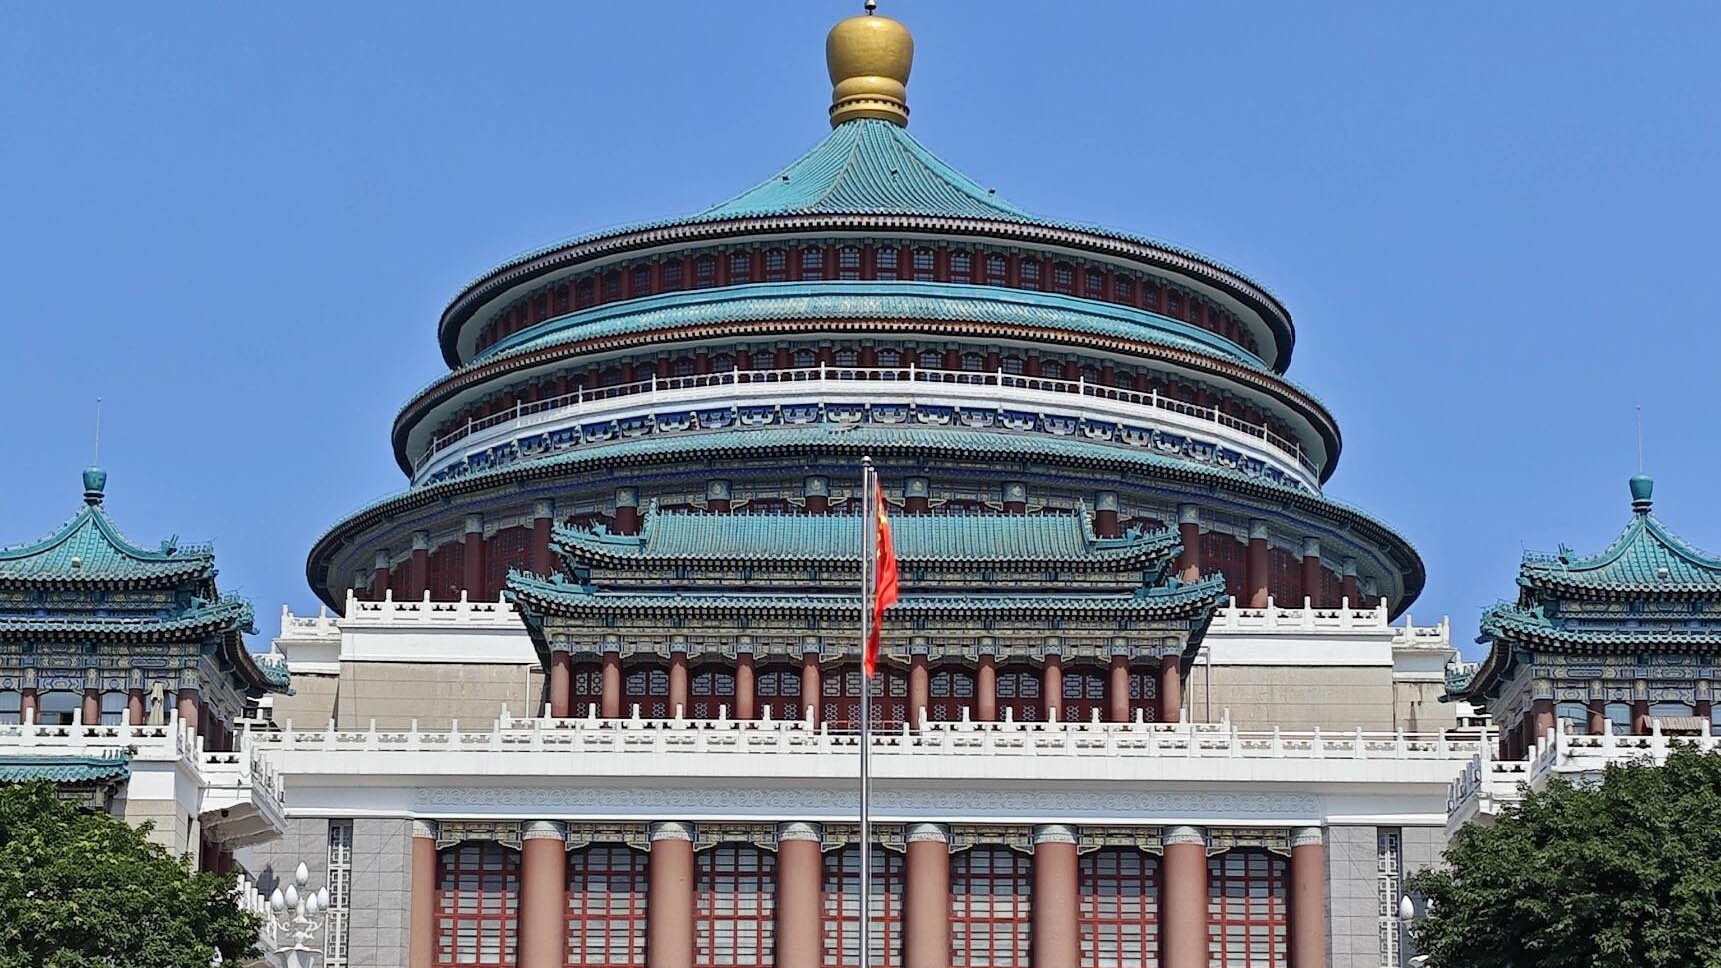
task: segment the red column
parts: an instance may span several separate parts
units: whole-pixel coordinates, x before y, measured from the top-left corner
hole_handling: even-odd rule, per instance
[[[1019,515],[1026,512],[1026,485],[1019,482],[1006,482],[1003,487],[1003,513]]]
[[[1268,579],[1269,575],[1268,535],[1266,522],[1257,520],[1251,522],[1247,552],[1244,588],[1250,608],[1264,608],[1267,604],[1269,593]]]
[[[1115,723],[1126,723],[1131,720],[1129,687],[1130,669],[1128,656],[1114,654],[1111,659],[1107,690],[1108,720]]]
[[[1183,582],[1193,582],[1199,579],[1202,567],[1201,556],[1199,510],[1195,505],[1185,504],[1178,507],[1179,522],[1179,537],[1182,548],[1178,557],[1177,566]]]
[[[686,716],[689,704],[689,680],[688,659],[685,651],[676,650],[671,653],[669,676],[669,694],[668,698],[671,718],[681,718]]]
[[[1632,712],[1633,732],[1638,735],[1647,735],[1649,731],[1649,704],[1647,699],[1637,699],[1632,702]]]
[[[949,835],[947,829],[940,824],[918,823],[910,826],[906,833],[903,968],[949,968],[951,958],[949,911]]]
[[[1605,732],[1607,727],[1606,710],[1606,699],[1598,699],[1588,702],[1588,724],[1589,732],[1594,735],[1599,735]]]
[[[1319,827],[1293,828],[1290,837],[1291,858],[1288,905],[1289,961],[1290,968],[1325,968],[1327,961],[1326,859],[1322,831]]]
[[[1080,961],[1080,934],[1078,914],[1078,878],[1077,839],[1073,828],[1063,825],[1042,825],[1034,829],[1031,959],[1034,968],[1077,968]]]
[[[708,482],[706,492],[707,508],[713,512],[727,512],[731,510],[731,484],[728,480],[716,479]]]
[[[821,718],[819,712],[822,693],[821,682],[820,652],[810,650],[803,652],[801,698],[798,719],[808,718],[810,709],[810,717],[815,726]]]
[[[1361,603],[1361,594],[1359,586],[1356,562],[1353,558],[1347,558],[1344,563],[1341,578],[1341,595],[1347,600],[1350,607],[1355,608]]]
[[[1204,830],[1195,827],[1174,826],[1166,828],[1162,836],[1163,847],[1161,897],[1161,968],[1205,968],[1208,964],[1208,870]]]
[[[525,824],[523,831],[518,918],[518,968],[562,968],[566,958],[567,895],[566,844],[563,828],[559,823],[537,821]]]
[[[575,712],[571,709],[572,657],[567,651],[554,650],[550,655],[549,684],[549,695],[550,715],[555,718],[567,718]]]
[[[530,550],[530,568],[535,574],[546,576],[555,571],[551,551],[549,546],[553,521],[553,506],[550,500],[541,500],[534,503],[532,528],[533,532]]]
[[[651,824],[648,870],[647,968],[690,968],[693,962],[693,900],[694,876],[693,825],[688,823],[666,822]]]
[[[85,725],[99,725],[101,720],[101,690],[94,688],[87,688],[83,691],[81,714],[81,722]]]
[[[811,476],[804,479],[804,487],[805,511],[810,514],[826,514],[829,509],[829,486],[828,479],[822,476]]]
[[[638,508],[638,492],[634,487],[617,488],[615,499],[614,531],[619,534],[630,535],[639,533],[640,519]]]
[[[1300,579],[1304,599],[1313,607],[1324,607],[1328,604],[1323,600],[1322,591],[1320,553],[1320,544],[1316,538],[1305,538],[1303,545],[1300,574]]]
[[[408,968],[432,968],[435,957],[435,904],[438,860],[434,826],[423,821],[414,821],[411,854],[409,916],[409,943]]]
[[[1042,710],[1044,720],[1048,723],[1062,721],[1062,668],[1061,655],[1054,653],[1045,655],[1042,673]]]
[[[386,598],[389,590],[390,572],[389,554],[385,551],[378,551],[374,556],[368,591],[369,598],[374,601],[381,601]]]
[[[603,718],[620,718],[624,715],[623,708],[621,665],[620,652],[607,650],[603,653],[602,664],[602,693],[600,713]]]
[[[183,688],[178,691],[177,700],[178,716],[187,728],[195,732],[199,729],[200,694],[196,688]]]
[[[930,482],[927,477],[907,477],[904,482],[904,514],[924,514],[929,512],[930,488]]]
[[[1094,530],[1099,537],[1115,537],[1120,536],[1118,508],[1118,497],[1116,491],[1100,491],[1095,496]]]
[[[821,832],[817,825],[799,822],[779,824],[778,836],[776,919],[776,968],[821,968],[823,947],[822,892],[824,883]]]
[[[916,730],[924,726],[927,708],[930,702],[928,657],[924,651],[915,651],[910,658],[908,690],[909,708],[909,721]]]
[[[428,562],[430,536],[427,531],[420,530],[413,533],[406,592],[406,597],[416,600],[423,598],[428,588]]]
[[[1174,654],[1162,656],[1159,673],[1158,698],[1158,722],[1175,723],[1181,720],[1182,694],[1182,681],[1179,655]]]
[[[141,688],[133,688],[128,691],[128,722],[132,725],[145,725],[147,718],[145,691]]]
[[[468,514],[465,520],[464,546],[462,555],[463,573],[463,588],[469,600],[480,600],[488,596],[484,586],[484,563],[483,516],[476,514]]]
[[[988,653],[979,654],[976,676],[976,696],[975,717],[976,721],[989,722],[997,721],[996,655]]]
[[[37,721],[39,710],[37,694],[37,689],[33,687],[23,687],[20,691],[20,714],[21,722],[29,722],[33,723]]]
[[[736,695],[735,708],[732,712],[734,718],[741,720],[751,720],[757,717],[755,661],[752,652],[738,652],[736,668]]]
[[[1532,742],[1537,743],[1549,742],[1548,737],[1555,731],[1555,713],[1553,699],[1533,699],[1533,719]]]

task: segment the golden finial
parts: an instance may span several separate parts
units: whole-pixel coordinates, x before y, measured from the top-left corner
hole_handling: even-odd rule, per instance
[[[833,89],[830,119],[833,127],[846,121],[864,118],[883,119],[904,127],[907,123],[906,87],[912,65],[913,39],[906,27],[896,20],[876,14],[876,0],[865,0],[865,14],[844,19],[832,28],[827,38],[827,66]]]

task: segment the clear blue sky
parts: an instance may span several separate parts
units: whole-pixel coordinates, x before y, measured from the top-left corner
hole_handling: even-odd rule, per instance
[[[512,254],[591,229],[699,209],[769,174],[824,133],[823,32],[860,2],[682,2],[643,4],[8,4],[0,8],[0,275],[9,418],[0,424],[5,544],[39,537],[75,511],[97,395],[107,398],[103,449],[113,514],[134,539],[214,540],[225,587],[255,600],[265,643],[281,603],[313,607],[302,566],[311,541],[342,514],[404,484],[386,445],[389,422],[410,393],[443,371],[432,333],[438,311],[465,281]],[[1484,603],[1510,595],[1521,549],[1600,549],[1625,522],[1639,402],[1660,516],[1697,544],[1721,551],[1711,492],[1721,473],[1716,417],[1721,305],[1716,286],[1721,90],[1712,54],[1721,14],[1716,4],[1188,4],[883,1],[916,32],[912,130],[936,152],[1031,211],[1136,231],[1213,254],[1270,286],[1292,309],[1300,335],[1291,374],[1337,414],[1347,446],[1329,492],[1398,526],[1423,553],[1430,577],[1416,616],[1451,615],[1466,640]]]

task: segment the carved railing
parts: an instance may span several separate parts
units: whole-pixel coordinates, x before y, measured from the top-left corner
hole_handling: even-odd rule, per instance
[[[1466,810],[1473,799],[1485,799],[1496,806],[1514,803],[1521,799],[1523,788],[1538,789],[1555,776],[1575,777],[1600,774],[1609,764],[1636,762],[1660,765],[1681,744],[1705,751],[1721,750],[1721,736],[1663,734],[1659,720],[1651,719],[1649,734],[1614,734],[1611,723],[1604,723],[1604,733],[1590,735],[1570,733],[1565,721],[1557,719],[1555,729],[1538,740],[1522,760],[1499,760],[1493,746],[1485,744],[1449,788],[1448,807],[1450,815]]]

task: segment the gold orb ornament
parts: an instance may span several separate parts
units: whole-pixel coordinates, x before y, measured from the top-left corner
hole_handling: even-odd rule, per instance
[[[828,73],[833,86],[830,120],[834,127],[850,120],[869,118],[885,120],[901,126],[907,126],[908,116],[906,89],[913,61],[913,39],[907,28],[897,20],[875,14],[876,1],[868,0],[865,14],[848,18],[836,24],[828,34],[826,46]]]

